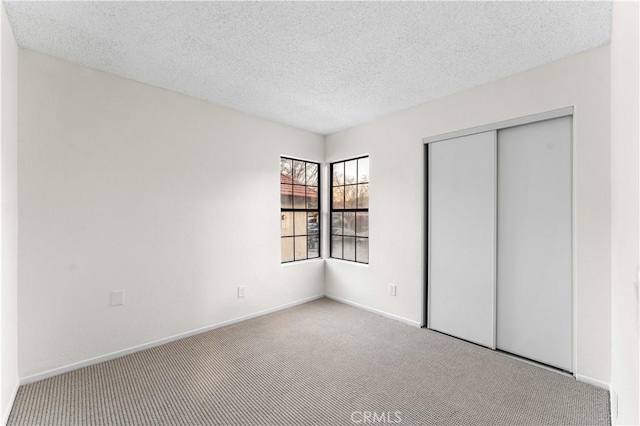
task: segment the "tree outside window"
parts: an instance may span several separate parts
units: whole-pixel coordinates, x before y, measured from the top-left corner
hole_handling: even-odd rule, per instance
[[[320,257],[320,178],[320,165],[316,163],[284,157],[280,159],[281,228],[281,262],[284,263]]]
[[[331,236],[330,257],[362,263],[369,263],[369,156],[352,159],[331,164],[332,189],[331,196]]]

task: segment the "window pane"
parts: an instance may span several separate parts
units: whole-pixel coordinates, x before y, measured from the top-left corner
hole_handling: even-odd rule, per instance
[[[358,160],[358,183],[368,183],[369,181],[369,159],[370,158],[366,157]]]
[[[290,159],[281,158],[280,172],[281,176],[281,182],[291,183],[290,176],[291,178],[292,164],[292,160]]]
[[[353,160],[345,162],[345,169],[344,173],[345,175],[344,180],[345,184],[352,184],[357,183],[357,162],[356,160]]]
[[[334,187],[333,190],[333,208],[336,209],[343,209],[344,207],[344,187],[340,186],[341,187]]]
[[[319,234],[319,216],[317,212],[309,212],[307,216],[307,234],[312,235]]]
[[[293,183],[303,185],[306,183],[306,177],[305,162],[301,161],[293,160],[293,168],[292,173]]]
[[[355,212],[344,212],[344,219],[343,217],[344,223],[344,235],[355,235]]]
[[[369,263],[369,238],[357,238],[356,255],[356,262]]]
[[[359,184],[358,187],[358,208],[368,208],[369,206],[369,184]]]
[[[307,238],[306,236],[304,237],[295,237],[295,260],[302,260],[307,258]]]
[[[281,187],[281,208],[292,208],[293,206],[293,197],[292,199],[293,187],[290,185],[282,184]]]
[[[319,257],[319,237],[317,236],[311,236],[313,237],[308,237],[308,258],[315,258]]]
[[[310,186],[318,186],[318,164],[311,163],[307,163],[306,168],[306,184]]]
[[[281,236],[292,236],[293,234],[293,212],[281,212]]]
[[[342,161],[341,163],[337,163],[333,164],[332,169],[333,169],[332,184],[334,186],[340,185],[344,184],[344,164]]]
[[[330,240],[330,251],[331,257],[352,261],[358,261],[364,263],[368,263],[369,216],[367,211],[369,206],[369,157],[342,161],[331,165],[332,177]]]
[[[342,238],[344,237],[338,236],[332,236],[331,239],[331,257],[342,259]]]
[[[320,216],[319,212],[320,202],[320,195],[319,190],[321,169],[319,164],[304,161],[281,157],[280,171],[281,191],[281,262],[287,262],[306,259],[310,256],[316,258],[320,256]],[[344,175],[344,166],[340,175]],[[344,195],[342,195],[342,203],[344,203]]]
[[[302,209],[306,208],[306,195],[305,186],[295,185],[293,187],[293,198],[294,208],[298,209]]]
[[[334,212],[331,216],[332,220],[331,229],[331,233],[334,234],[341,235],[343,232],[343,213],[341,212]]]
[[[318,207],[318,188],[316,187],[307,187],[306,190],[306,200],[307,204],[306,208],[309,209],[317,209]]]
[[[306,235],[307,231],[307,213],[305,212],[295,212],[294,226],[295,234],[293,234],[297,236],[302,235]]]
[[[287,262],[294,260],[293,237],[287,238],[281,238],[281,262]]]
[[[369,236],[369,214],[366,212],[357,212],[356,215],[356,236]]]
[[[344,209],[352,209],[356,208],[357,194],[357,185],[349,185],[344,187],[345,199]]]
[[[344,260],[348,260],[355,261],[355,237],[343,237],[343,258]]]

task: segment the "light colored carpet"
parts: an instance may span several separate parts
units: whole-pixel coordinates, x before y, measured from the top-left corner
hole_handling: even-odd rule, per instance
[[[345,425],[399,422],[404,425],[609,425],[609,392],[465,342],[424,329],[419,329],[327,299],[321,300],[198,335],[20,387],[8,425]],[[363,422],[366,411],[371,412],[368,422]]]

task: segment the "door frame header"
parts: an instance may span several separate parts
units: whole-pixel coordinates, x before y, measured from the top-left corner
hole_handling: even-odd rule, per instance
[[[552,119],[573,115],[574,111],[574,106],[567,107],[545,112],[525,116],[465,129],[427,137],[423,138],[423,143],[426,144],[470,135],[494,130],[498,130]]]

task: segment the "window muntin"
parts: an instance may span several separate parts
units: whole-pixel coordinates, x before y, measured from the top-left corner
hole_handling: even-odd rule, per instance
[[[361,263],[369,263],[369,157],[365,156],[331,164],[331,218],[330,257]]]
[[[281,157],[280,166],[281,221],[281,262],[285,263],[308,259],[319,258],[320,254],[320,165],[316,163],[284,157]]]

